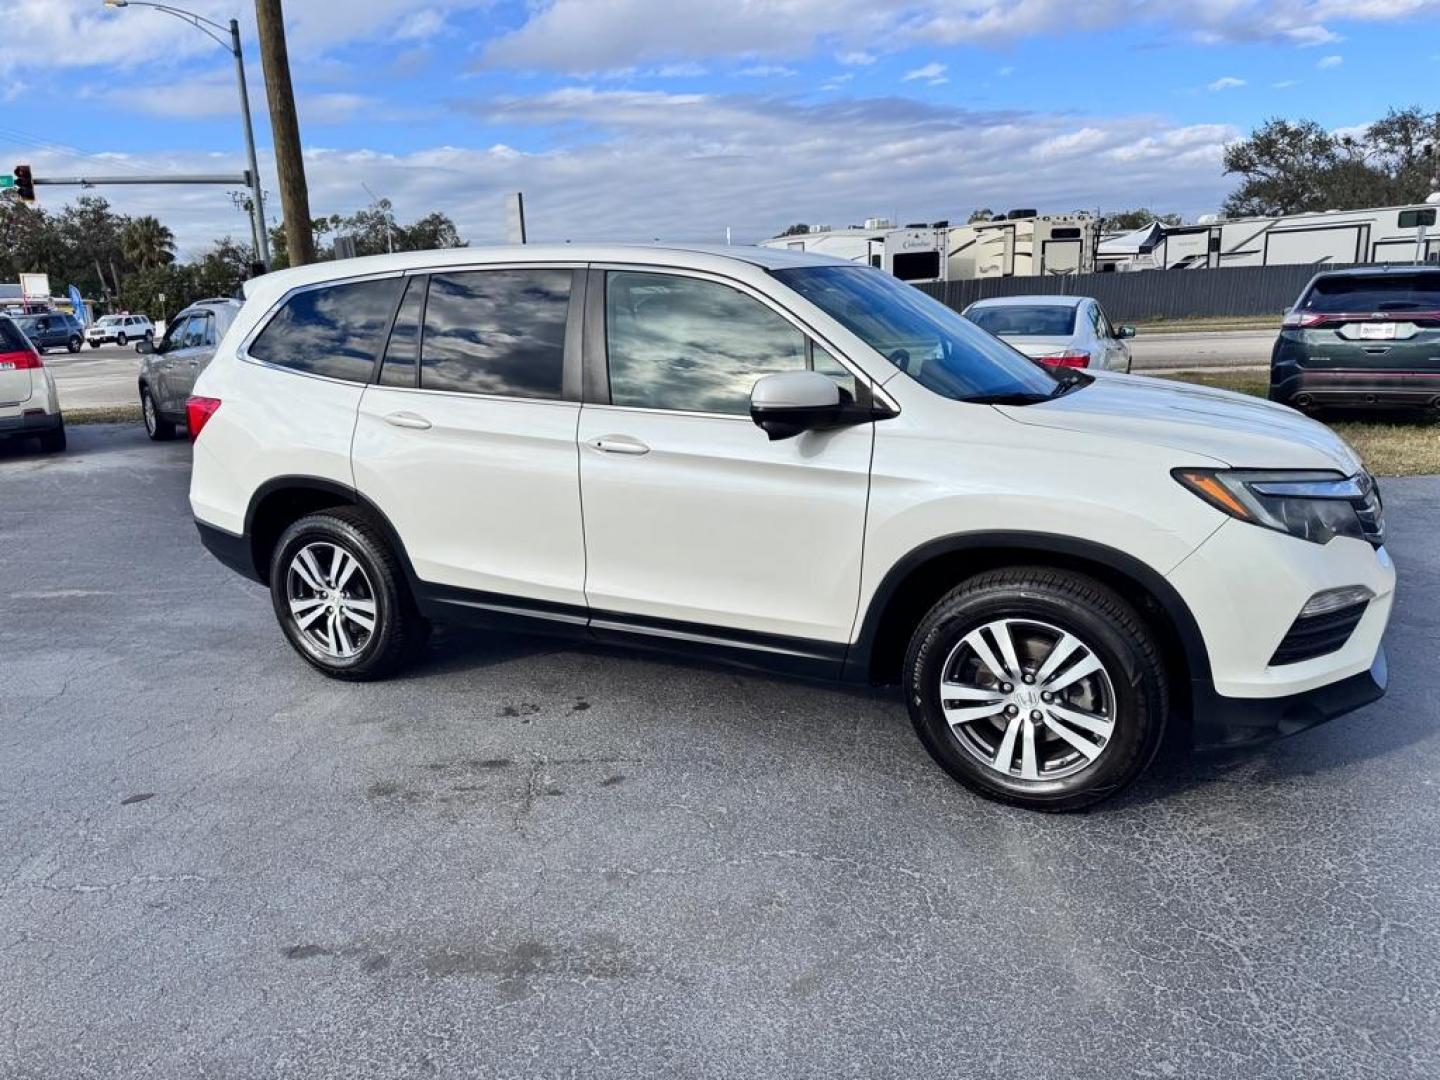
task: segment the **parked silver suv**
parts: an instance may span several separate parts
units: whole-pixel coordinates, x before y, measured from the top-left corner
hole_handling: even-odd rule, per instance
[[[242,306],[238,300],[227,298],[199,300],[184,309],[170,321],[159,345],[152,345],[149,339],[142,340],[137,347],[144,356],[138,382],[138,388],[144,423],[149,437],[156,441],[174,438],[178,426],[185,425],[186,401],[193,391],[196,379],[214,357],[217,346]]]

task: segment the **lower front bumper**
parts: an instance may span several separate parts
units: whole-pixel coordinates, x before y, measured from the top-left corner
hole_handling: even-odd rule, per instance
[[[1384,695],[1388,682],[1387,659],[1382,645],[1369,670],[1299,694],[1275,698],[1232,698],[1219,695],[1208,682],[1196,681],[1193,686],[1194,745],[1199,749],[1223,749],[1250,746],[1299,732],[1372,703]]]

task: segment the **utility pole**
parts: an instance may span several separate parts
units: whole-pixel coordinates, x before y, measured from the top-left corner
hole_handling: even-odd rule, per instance
[[[307,189],[298,123],[288,60],[281,0],[255,0],[258,34],[275,146],[276,163],[290,265],[297,266],[313,262],[315,258]]]

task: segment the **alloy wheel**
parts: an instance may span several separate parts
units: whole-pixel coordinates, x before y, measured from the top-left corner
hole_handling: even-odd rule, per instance
[[[1102,757],[1114,733],[1117,706],[1113,681],[1103,662],[1089,644],[1065,629],[1034,619],[1006,618],[987,622],[970,631],[954,647],[942,668],[939,693],[943,715],[957,743],[985,767],[1013,781],[1045,782],[1066,779],[1091,767]]]
[[[290,616],[303,641],[321,657],[328,660],[349,660],[364,650],[376,632],[378,603],[369,577],[357,558],[338,543],[318,540],[301,548],[291,560],[287,573],[286,592]]]

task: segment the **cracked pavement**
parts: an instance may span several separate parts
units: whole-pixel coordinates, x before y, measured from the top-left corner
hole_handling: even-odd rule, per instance
[[[1433,1077],[1440,1073],[1440,782],[1440,576],[1440,479],[1384,482],[1401,592],[1389,640],[1392,693],[1377,705],[1254,754],[1168,763],[1123,798],[1085,816],[1043,817],[978,801],[929,762],[893,693],[844,690],[612,649],[472,633],[441,633],[423,667],[386,685],[329,684],[284,645],[263,590],[232,575],[201,550],[186,508],[187,445],[148,445],[137,427],[75,427],[62,458],[0,446],[0,1074],[6,1080],[153,1077],[930,1077]]]

